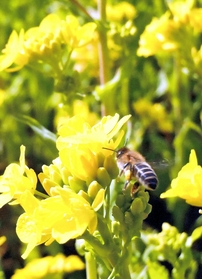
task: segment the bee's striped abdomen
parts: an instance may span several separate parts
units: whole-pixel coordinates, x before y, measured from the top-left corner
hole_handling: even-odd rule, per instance
[[[136,176],[139,182],[148,189],[153,190],[155,190],[158,184],[158,181],[156,173],[154,171],[149,164],[145,162],[140,162],[142,163],[135,164],[134,166],[136,170]]]

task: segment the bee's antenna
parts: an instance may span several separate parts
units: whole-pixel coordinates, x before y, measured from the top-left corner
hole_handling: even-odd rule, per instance
[[[118,151],[110,148],[102,147],[102,149],[110,150],[111,151],[116,152]]]

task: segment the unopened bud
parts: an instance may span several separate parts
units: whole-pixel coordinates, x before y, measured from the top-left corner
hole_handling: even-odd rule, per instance
[[[114,158],[114,155],[111,155],[106,157],[104,162],[104,166],[108,172],[111,178],[111,179],[115,179],[118,175],[119,174],[119,170],[117,166],[117,164]]]
[[[104,188],[110,185],[111,181],[111,179],[107,171],[104,167],[100,167],[99,169],[98,167],[97,174],[97,180]]]
[[[124,214],[119,207],[115,205],[112,210],[112,214],[116,221],[120,222],[122,224],[124,221]]]
[[[134,199],[130,208],[132,213],[134,216],[138,214],[139,214],[144,211],[145,207],[143,201],[142,203],[142,199],[137,197],[137,198]]]
[[[88,191],[87,192],[90,197],[95,198],[95,196],[96,196],[98,192],[102,187],[97,181],[92,181],[88,187]]]
[[[87,190],[87,186],[85,182],[75,177],[69,176],[68,179],[68,184],[70,185],[71,189],[77,193],[81,190],[87,191],[85,190]]]

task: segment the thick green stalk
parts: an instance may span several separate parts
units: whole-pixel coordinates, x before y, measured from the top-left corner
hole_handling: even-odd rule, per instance
[[[107,80],[108,82],[110,78],[109,63],[109,58],[107,42],[107,38],[106,19],[106,0],[98,0],[98,7],[99,19],[100,23],[98,27],[99,37],[98,50],[100,74],[100,84],[102,85],[106,84]],[[101,109],[103,117],[106,113],[106,110],[105,105],[103,102]]]
[[[99,46],[98,50],[99,54],[100,76],[100,81],[101,85],[105,84],[109,79],[109,67],[108,62],[109,60],[108,55],[107,36],[107,30],[105,26],[106,24],[106,0],[98,0],[98,10],[100,23],[99,28]]]
[[[86,275],[87,279],[97,279],[97,272],[96,261],[92,253],[91,252],[87,252],[85,253],[86,269]]]

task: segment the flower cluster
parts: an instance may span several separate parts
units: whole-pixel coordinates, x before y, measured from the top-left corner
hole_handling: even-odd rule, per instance
[[[56,257],[48,256],[40,259],[36,259],[27,264],[25,268],[21,269],[17,269],[15,273],[11,278],[14,279],[25,279],[29,278],[36,279],[48,278],[52,278],[52,276],[56,276],[53,278],[58,278],[59,274],[70,273],[75,272],[73,271],[81,270],[85,268],[84,264],[78,256],[72,255],[66,258],[63,254],[58,254]],[[37,270],[37,275],[36,273]]]
[[[31,192],[29,193],[33,194],[36,188],[37,180],[36,174],[33,170],[28,168],[25,164],[25,147],[21,146],[20,164],[19,165],[15,163],[10,164],[6,169],[3,176],[0,177],[0,193],[1,191],[0,200],[0,208],[6,204],[10,202],[12,203],[10,204],[17,204],[21,203],[21,195],[26,191]]]
[[[184,166],[182,168],[179,172],[177,178],[173,179],[171,183],[171,189],[167,190],[166,192],[161,194],[161,198],[175,197],[179,197],[183,199],[189,204],[195,206],[202,207],[202,198],[201,200],[202,192],[202,167],[198,164],[196,154],[194,150],[191,150],[190,156],[189,159],[189,163],[188,163]]]
[[[34,27],[25,32],[21,30],[18,36],[17,31],[13,31],[4,50],[0,58],[0,70],[17,71],[27,64],[33,62],[41,62],[49,64],[53,68],[58,71],[63,69],[66,64],[62,65],[62,55],[63,57],[65,46],[68,50],[69,55],[73,49],[81,47],[85,45],[91,41],[96,27],[96,23],[88,23],[82,26],[80,26],[77,18],[71,15],[67,16],[65,20],[61,20],[56,14],[51,14],[44,18],[38,27]],[[14,67],[10,68],[14,63]]]
[[[118,228],[116,234],[120,233],[125,241],[130,240],[135,236],[140,236],[140,229],[141,231],[143,221],[148,215],[151,211],[152,206],[148,203],[149,199],[149,193],[144,191],[146,190],[142,185],[138,190],[138,191],[131,195],[132,191],[133,184],[127,187],[126,191],[118,194],[116,200],[116,204],[113,208],[113,215],[115,219],[122,226],[116,226],[120,228]]]
[[[163,132],[167,132],[169,133],[173,131],[173,124],[171,120],[171,117],[169,117],[168,113],[163,105],[159,103],[152,104],[152,103],[145,99],[138,99],[133,105],[134,109],[137,114],[141,119],[143,123],[146,127],[154,125],[159,131]]]
[[[201,21],[202,9],[200,8],[193,8],[193,1],[179,1],[168,4],[170,11],[168,11],[163,15],[159,18],[153,18],[151,23],[147,26],[140,38],[139,44],[138,55],[147,57],[151,55],[171,52],[179,50],[185,55],[187,51],[187,59],[190,59],[193,44],[190,44],[194,39],[193,35],[202,31]],[[183,37],[186,37],[186,42],[184,41]]]
[[[115,4],[107,3],[106,8],[107,27],[108,32],[107,33],[107,43],[109,51],[110,63],[112,63],[112,61],[116,61],[122,57],[124,39],[129,38],[133,38],[136,32],[136,28],[134,25],[134,19],[136,16],[136,10],[133,5],[125,1]],[[76,48],[72,54],[72,57],[75,63],[74,67],[78,72],[82,72],[84,69],[90,71],[92,76],[96,76],[99,70],[98,61],[98,53],[97,51],[99,43],[99,36],[95,33],[94,39],[91,43],[87,45],[82,48]]]
[[[142,278],[145,278],[149,275],[150,278],[155,278],[159,277],[168,278],[184,278],[187,276],[191,278],[195,278],[196,270],[196,264],[192,253],[190,249],[192,242],[186,233],[180,233],[175,227],[170,225],[167,223],[163,223],[162,227],[162,231],[159,233],[143,233],[142,239],[136,239],[135,241],[134,254],[135,252],[138,260],[140,256],[144,263],[141,271],[140,261],[137,261],[133,266],[134,271],[139,270],[143,276]],[[145,269],[145,264],[147,265],[147,269]]]
[[[25,212],[18,218],[16,230],[18,236],[22,242],[27,244],[27,248],[22,257],[25,259],[34,247],[42,243],[48,245],[55,240],[59,243],[64,243],[71,239],[81,237],[87,230],[90,235],[96,230],[98,222],[96,212],[102,207],[105,194],[105,189],[118,174],[118,169],[111,151],[102,148],[105,147],[115,149],[120,142],[123,135],[123,131],[118,135],[115,141],[113,139],[118,133],[130,116],[126,116],[119,120],[119,115],[104,117],[100,122],[92,127],[79,116],[71,118],[59,128],[59,137],[57,141],[57,146],[59,150],[59,157],[54,160],[50,166],[43,166],[43,172],[39,174],[39,179],[47,194],[41,193],[36,190],[37,178],[33,170],[28,168],[25,164],[25,147],[21,146],[20,164],[12,164],[7,167],[4,174],[0,178],[0,205],[2,206],[9,202],[12,204],[20,204]]]

